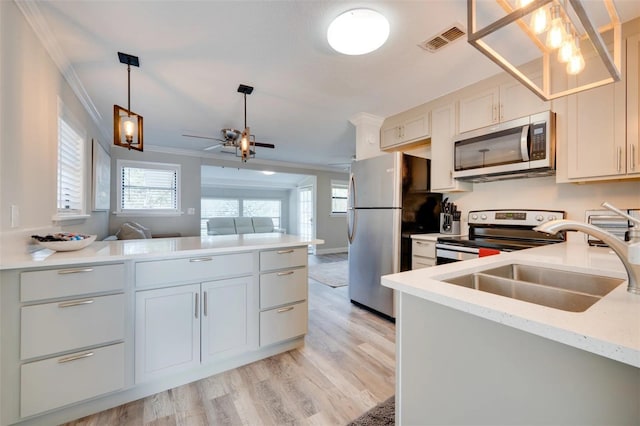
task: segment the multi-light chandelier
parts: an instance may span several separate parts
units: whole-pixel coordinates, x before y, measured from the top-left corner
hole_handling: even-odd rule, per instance
[[[588,7],[602,7],[600,17],[608,17],[605,23],[595,27],[580,0],[503,0],[487,1],[468,0],[468,42],[479,50],[544,100],[550,100],[620,80],[621,58],[621,27],[617,12],[611,0],[589,0]],[[594,64],[598,59],[600,63],[597,68],[606,70],[590,82],[585,76],[575,77],[583,72],[587,63]],[[507,59],[508,53],[534,51],[538,52],[519,61]],[[479,18],[495,20],[478,29]],[[532,63],[540,69],[533,72],[524,72],[525,67],[530,71]],[[529,43],[523,43],[523,33]],[[611,46],[604,42],[605,35]],[[539,75],[538,79],[533,78],[532,74]]]

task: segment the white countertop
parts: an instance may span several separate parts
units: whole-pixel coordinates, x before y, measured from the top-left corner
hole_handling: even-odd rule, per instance
[[[591,247],[579,242],[569,242],[459,262],[383,276],[382,284],[393,289],[471,314],[634,366],[640,368],[640,296],[626,292],[626,273],[619,258],[608,248]],[[441,280],[492,267],[515,262],[538,266],[624,278],[624,282],[584,312],[568,312],[443,282]]]
[[[324,240],[303,238],[296,235],[289,235],[278,233],[258,233],[254,234],[196,237],[164,238],[150,239],[106,241],[94,242],[82,250],[67,252],[56,252],[46,249],[36,251],[32,253],[21,252],[3,254],[0,264],[0,270],[49,266],[54,266],[126,260],[141,260],[173,258],[180,256],[195,256],[268,249],[315,244],[323,244]]]

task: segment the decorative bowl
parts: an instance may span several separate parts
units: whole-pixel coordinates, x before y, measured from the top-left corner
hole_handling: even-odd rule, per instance
[[[56,251],[74,251],[82,249],[86,247],[96,240],[97,235],[90,235],[85,238],[80,240],[58,241],[38,241],[39,244],[45,248]]]

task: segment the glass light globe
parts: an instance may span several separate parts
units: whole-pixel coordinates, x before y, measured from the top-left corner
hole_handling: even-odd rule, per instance
[[[585,62],[579,48],[578,48],[575,53],[567,63],[566,72],[571,75],[575,75],[580,73],[585,67]]]
[[[550,17],[549,15],[549,11],[547,7],[541,7],[533,12],[532,14],[530,26],[535,34],[541,34],[547,30],[549,26]]]
[[[389,23],[383,15],[371,9],[353,9],[342,14],[333,20],[328,29],[327,34],[327,38],[330,45],[334,50],[347,55],[360,55],[372,52],[382,46],[386,41],[389,35]]]

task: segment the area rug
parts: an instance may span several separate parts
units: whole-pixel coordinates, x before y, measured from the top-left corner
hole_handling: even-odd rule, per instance
[[[390,398],[374,407],[359,417],[348,424],[347,426],[391,426],[395,425],[395,396],[390,397]]]
[[[348,285],[348,261],[338,261],[336,262],[323,263],[315,265],[310,265],[308,273],[310,278],[323,284],[333,287],[339,287]]]

